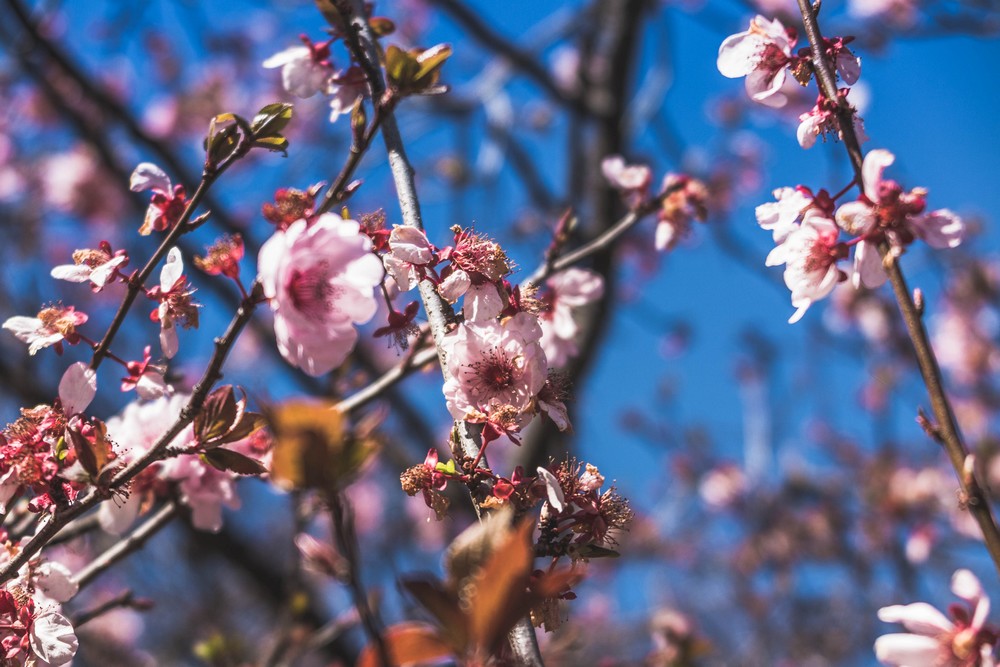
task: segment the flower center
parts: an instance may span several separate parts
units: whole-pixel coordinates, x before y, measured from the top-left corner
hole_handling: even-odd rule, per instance
[[[308,317],[324,318],[327,314],[334,310],[334,300],[340,290],[329,282],[331,271],[329,263],[324,260],[303,271],[294,269],[288,281],[287,289],[295,309]]]
[[[470,371],[467,376],[471,380],[473,385],[489,393],[496,393],[510,388],[514,385],[516,367],[513,359],[509,358],[497,348],[492,349],[484,354],[484,358],[468,365]]]

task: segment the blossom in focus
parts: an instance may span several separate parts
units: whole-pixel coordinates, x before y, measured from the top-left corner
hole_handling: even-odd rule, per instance
[[[282,68],[282,85],[287,92],[300,98],[309,98],[320,92],[325,92],[334,70],[329,60],[331,40],[314,44],[307,36],[301,35],[303,45],[290,47],[270,57],[263,62],[262,66],[269,69]]]
[[[76,362],[65,371],[59,383],[59,395],[64,414],[68,417],[80,413],[88,407],[96,394],[97,384],[96,371],[83,362]]]
[[[533,414],[535,397],[545,384],[547,372],[546,358],[540,343],[542,332],[537,319],[533,315],[521,312],[501,323],[495,320],[478,324],[468,323],[461,325],[444,339],[448,355],[447,372],[443,389],[448,409],[454,418],[475,422],[491,421],[501,413],[507,413],[516,426],[525,426]]]
[[[776,244],[782,244],[794,230],[798,228],[798,222],[813,202],[813,194],[801,186],[796,188],[784,187],[776,189],[772,193],[776,201],[758,205],[755,211],[757,222],[762,229],[772,231],[773,239]]]
[[[814,146],[818,137],[833,132],[842,140],[843,136],[837,115],[838,103],[829,101],[825,96],[820,95],[815,106],[809,111],[800,115],[800,123],[797,130],[797,140],[802,148],[808,149]],[[868,141],[862,117],[855,111],[852,115],[852,121],[855,135],[860,144]],[[840,95],[845,97],[849,91],[845,88],[840,91]]]
[[[921,238],[933,248],[952,248],[960,245],[964,232],[964,224],[958,216],[945,208],[925,214],[927,191],[918,187],[906,193],[898,182],[882,178],[884,170],[894,162],[895,156],[884,148],[871,151],[865,156],[862,167],[863,194],[855,201],[843,204],[836,210],[836,221],[846,232],[862,238],[856,245],[852,281],[857,286],[878,287],[887,279],[877,245],[886,239],[895,254],[901,253],[903,248],[917,238]]]
[[[838,242],[839,230],[835,223],[816,212],[810,210],[799,227],[790,233],[786,240],[771,251],[766,260],[766,266],[785,265],[784,279],[787,287],[791,290],[792,304],[797,309],[788,322],[793,323],[799,321],[812,303],[827,296],[845,276],[837,266],[837,261],[847,256],[845,245]]]
[[[57,266],[53,268],[50,274],[53,278],[78,283],[91,282],[94,290],[98,291],[114,280],[119,275],[120,269],[128,263],[129,259],[126,251],[120,250],[113,252],[109,242],[102,241],[97,249],[84,249],[78,250],[73,253],[74,264]]]
[[[442,493],[448,485],[449,477],[438,469],[439,457],[438,452],[434,449],[430,449],[423,463],[409,468],[400,475],[400,480],[403,491],[411,496],[422,493],[426,505],[434,511],[439,521],[443,518],[450,503],[449,499]]]
[[[192,297],[194,292],[183,273],[183,260],[180,250],[176,247],[170,249],[160,275],[160,284],[149,291],[147,295],[152,299],[160,302],[158,308],[151,313],[151,320],[161,325],[160,338],[161,347],[165,357],[173,359],[178,349],[177,325],[187,328],[198,327],[198,305],[194,303]]]
[[[392,228],[388,241],[390,252],[383,256],[383,261],[386,271],[393,279],[401,291],[408,291],[414,288],[423,276],[423,268],[432,263],[434,259],[434,249],[429,242],[424,232],[414,227],[397,225]]]
[[[303,219],[276,233],[261,248],[258,265],[264,292],[274,310],[276,339],[280,353],[291,364],[314,376],[328,372],[346,359],[357,339],[356,325],[368,322],[374,315],[378,306],[373,292],[383,279],[383,264],[371,251],[371,241],[360,229],[358,222],[324,214],[311,223]]]
[[[76,332],[76,327],[86,322],[88,317],[85,313],[78,311],[73,307],[50,306],[41,310],[36,317],[14,316],[4,321],[3,328],[11,332],[20,340],[29,345],[29,355],[33,355],[45,347],[56,346],[57,353],[61,353],[62,349],[61,345],[64,340],[71,344],[76,344],[81,339]]]
[[[163,231],[171,229],[180,219],[187,205],[186,195],[184,185],[173,186],[169,178],[163,170],[155,164],[145,162],[138,165],[133,172],[130,179],[130,190],[137,192],[148,190],[153,191],[144,222],[139,231],[140,235],[148,235],[154,231]]]
[[[604,282],[602,276],[590,270],[577,268],[570,268],[549,278],[545,283],[549,290],[543,298],[550,308],[540,313],[539,320],[542,333],[540,342],[549,366],[560,368],[579,353],[577,344],[578,326],[573,314],[577,309],[602,297],[604,289]]]
[[[455,233],[455,246],[441,251],[440,258],[452,262],[442,273],[443,278],[438,287],[439,294],[452,304],[464,296],[463,313],[467,322],[482,323],[495,319],[506,307],[506,296],[501,284],[502,279],[511,273],[511,266],[506,254],[499,244],[483,236],[456,226],[452,228]]]
[[[717,60],[718,70],[728,78],[746,77],[745,87],[752,100],[761,101],[778,92],[785,80],[786,69],[791,59],[791,52],[796,40],[794,31],[785,28],[778,19],[771,21],[758,14],[751,22],[748,30],[728,37],[720,47]]]
[[[979,581],[969,570],[961,569],[954,573],[951,583],[952,592],[966,603],[967,607],[953,605],[949,610],[951,618],[924,602],[884,607],[877,612],[879,619],[887,623],[900,623],[910,632],[884,635],[877,639],[874,648],[877,659],[883,664],[898,667],[991,667],[995,664],[993,654],[997,639],[996,629],[985,624],[991,605]]]
[[[121,391],[125,392],[135,389],[139,397],[147,400],[157,398],[169,392],[170,388],[164,380],[162,368],[151,364],[150,346],[144,348],[142,361],[133,361],[127,362],[126,367],[129,375],[121,380]]]

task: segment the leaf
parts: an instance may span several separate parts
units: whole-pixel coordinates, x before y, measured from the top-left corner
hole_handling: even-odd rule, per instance
[[[419,82],[432,73],[436,73],[444,63],[452,54],[452,50],[450,46],[446,44],[439,44],[424,51],[415,57],[419,65],[415,77],[415,81]],[[436,75],[434,80],[436,83]]]
[[[420,66],[415,57],[402,49],[394,45],[390,45],[386,51],[386,73],[390,81],[399,88],[404,90],[408,89],[415,75],[419,71]]]
[[[400,583],[435,619],[441,626],[450,640],[453,647],[464,653],[468,643],[468,618],[462,610],[457,594],[432,577],[403,579]]]
[[[65,432],[66,440],[71,443],[78,460],[84,469],[93,479],[97,480],[101,472],[112,458],[112,448],[111,443],[107,438],[107,431],[105,423],[94,419],[90,433],[90,437],[85,436],[76,428],[68,427]]]
[[[382,636],[391,661],[395,665],[411,665],[444,659],[455,655],[454,651],[440,636],[437,630],[424,624],[413,622],[404,622],[389,627]],[[356,667],[383,667],[375,646],[368,645],[361,653],[356,663]]]
[[[230,430],[241,410],[237,403],[233,386],[225,385],[215,390],[206,398],[202,409],[195,417],[193,424],[195,435],[199,443],[205,445],[226,435]]]
[[[259,138],[254,140],[252,146],[258,148],[262,148],[276,152],[281,152],[287,155],[287,149],[289,145],[287,138],[278,135]]]
[[[387,36],[395,31],[395,24],[390,18],[377,16],[368,18],[368,23],[375,34],[379,38]]]
[[[202,460],[219,470],[232,472],[242,475],[259,475],[267,472],[267,468],[259,461],[244,455],[238,452],[220,447],[209,450],[201,454]]]
[[[343,415],[329,404],[301,401],[288,401],[265,411],[265,415],[274,436],[274,444],[271,468],[272,477],[280,486],[290,489],[318,489],[326,491],[342,488],[374,453],[375,449],[372,439],[354,437],[346,428]]]
[[[520,523],[494,551],[476,576],[469,602],[470,616],[470,639],[473,645],[494,653],[497,645],[510,629],[530,609],[530,597],[527,590],[534,559],[530,539],[534,526],[533,522],[525,520]]]
[[[288,103],[272,103],[261,108],[255,116],[251,124],[255,139],[260,139],[266,137],[278,137],[293,118],[293,106]]]

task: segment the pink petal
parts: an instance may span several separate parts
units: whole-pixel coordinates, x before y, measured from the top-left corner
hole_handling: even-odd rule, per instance
[[[135,191],[153,190],[168,193],[172,193],[172,185],[170,179],[162,169],[153,163],[143,162],[138,165],[133,172],[130,179],[130,190]]]
[[[889,634],[879,637],[876,641],[874,647],[876,658],[885,665],[901,667],[937,667],[942,647],[936,639],[920,635],[906,634]]]
[[[66,370],[60,381],[59,388],[59,395],[65,415],[70,416],[80,413],[87,408],[96,394],[97,384],[96,371],[83,362],[76,362]]]
[[[876,149],[869,152],[865,157],[863,162],[862,171],[863,187],[865,195],[873,202],[878,202],[878,188],[882,178],[882,174],[886,168],[894,163],[895,158],[893,154],[884,149]]]
[[[165,263],[161,271],[160,278],[160,286],[162,291],[169,291],[176,283],[178,279],[182,276],[184,268],[182,256],[180,251],[177,247],[173,247],[168,252]]]
[[[948,632],[953,629],[953,625],[944,614],[928,603],[919,602],[906,605],[895,605],[881,608],[878,612],[878,618],[887,623],[902,623],[906,629],[921,635],[931,636]]]
[[[550,505],[557,513],[562,512],[565,506],[565,497],[557,478],[547,469],[543,467],[538,467],[537,472],[539,477],[545,484],[548,501]]]

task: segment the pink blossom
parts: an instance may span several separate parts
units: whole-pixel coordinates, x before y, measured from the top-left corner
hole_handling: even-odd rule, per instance
[[[127,529],[139,511],[142,501],[140,494],[143,488],[155,488],[154,481],[175,483],[180,493],[180,501],[192,509],[192,524],[200,530],[217,531],[222,527],[222,507],[237,508],[240,502],[235,490],[235,474],[218,470],[202,460],[197,454],[183,454],[153,465],[137,482],[130,498],[124,504],[104,503],[100,508],[101,525],[110,532],[120,533]],[[190,397],[178,394],[170,397],[161,397],[151,401],[130,403],[121,414],[107,421],[107,435],[121,448],[121,459],[126,464],[137,459],[152,447],[176,420]],[[193,429],[189,424],[170,444],[177,449],[195,445]]]
[[[46,610],[35,617],[31,627],[30,644],[32,651],[43,664],[53,667],[70,664],[78,648],[78,641],[70,621],[61,614],[52,610]]]
[[[910,633],[887,634],[877,638],[874,648],[877,659],[885,665],[904,667],[988,667],[994,666],[993,651],[996,640],[995,630],[985,625],[990,605],[978,579],[968,570],[962,569],[955,572],[951,584],[952,592],[967,603],[968,610],[958,607],[951,610],[952,620],[930,605],[923,602],[885,607],[878,611],[879,619],[887,623],[901,623]]]
[[[758,224],[764,230],[772,231],[775,244],[782,244],[794,230],[798,228],[798,222],[813,201],[812,193],[804,188],[781,187],[772,192],[776,202],[770,202],[757,206],[755,211]]]
[[[833,132],[842,140],[843,136],[837,114],[838,104],[830,101],[825,96],[820,95],[816,105],[809,111],[799,116],[800,123],[797,130],[797,140],[802,148],[808,149],[814,146],[818,137]],[[864,129],[863,120],[856,111],[852,116],[852,122],[856,138],[862,143],[869,141]],[[841,96],[846,96],[849,90],[845,88],[840,91]]]
[[[710,193],[706,185],[701,181],[682,174],[668,173],[663,179],[662,192],[671,191],[663,200],[657,216],[658,222],[655,233],[655,248],[659,251],[669,250],[690,233],[691,224],[694,219],[702,221],[707,219]]]
[[[601,165],[602,172],[606,180],[614,187],[625,193],[626,199],[630,206],[635,206],[644,199],[652,178],[652,172],[648,166],[639,164],[627,164],[622,156],[616,155],[603,158]]]
[[[577,268],[570,268],[549,278],[546,282],[549,292],[543,297],[550,308],[540,315],[539,322],[542,332],[540,343],[550,367],[561,367],[578,354],[578,346],[576,341],[578,334],[578,326],[574,314],[578,309],[601,298],[604,290],[604,282],[602,276],[590,270]]]
[[[65,307],[51,306],[41,310],[36,317],[17,316],[7,319],[2,326],[13,333],[18,339],[29,345],[29,355],[33,355],[43,348],[55,345],[57,352],[61,353],[61,344],[63,340],[71,344],[79,342],[80,338],[76,331],[76,327],[86,322],[88,317],[85,313],[78,311],[72,306]]]
[[[282,68],[282,85],[287,92],[300,98],[309,98],[320,92],[325,92],[333,72],[333,66],[328,60],[330,53],[330,41],[314,43],[304,35],[300,37],[305,45],[290,47],[268,58],[262,65],[265,69]]]
[[[358,99],[363,97],[367,90],[367,79],[359,66],[353,66],[348,69],[335,75],[330,81],[326,92],[330,95],[330,122],[336,122],[340,116],[351,113],[356,104]]]
[[[137,394],[140,398],[148,400],[158,398],[171,390],[163,376],[164,369],[151,363],[150,346],[145,346],[143,354],[143,360],[127,362],[126,368],[130,375],[122,379],[121,391],[125,392],[135,389]]]
[[[395,225],[389,236],[389,244],[390,252],[383,256],[383,261],[387,272],[393,279],[401,291],[408,291],[414,288],[423,276],[423,268],[434,261],[434,250],[423,231],[413,227]]]
[[[353,348],[357,338],[355,325],[368,322],[374,315],[378,306],[373,291],[383,278],[382,262],[371,252],[371,242],[355,220],[344,220],[332,214],[324,214],[310,224],[304,219],[296,221],[285,230],[276,232],[261,248],[258,265],[265,295],[270,299],[275,318],[275,332],[280,353],[291,364],[314,376],[325,373],[342,363]]]
[[[454,226],[455,246],[441,251],[440,258],[452,262],[442,274],[443,279],[438,286],[439,294],[452,304],[464,295],[463,314],[467,322],[479,323],[494,320],[507,306],[506,290],[501,287],[501,281],[511,273],[511,266],[505,252],[498,244],[482,235]]]
[[[78,250],[73,253],[74,264],[57,266],[53,268],[50,274],[53,278],[78,283],[91,282],[95,291],[99,291],[118,276],[121,268],[127,264],[129,259],[127,254],[123,249],[113,253],[109,243],[103,240],[97,249],[88,249]]]
[[[812,303],[827,296],[844,276],[835,263],[846,255],[846,248],[838,242],[839,230],[834,222],[811,210],[806,216],[801,225],[790,234],[783,244],[777,246],[767,257],[766,266],[785,264],[784,278],[786,285],[791,291],[792,303],[797,309],[788,322],[795,323],[801,318]]]
[[[180,219],[187,205],[185,189],[183,185],[173,186],[169,178],[161,168],[152,163],[145,162],[139,164],[132,173],[130,180],[130,190],[137,192],[151,189],[153,194],[145,216],[144,222],[139,231],[141,235],[147,235],[154,231],[164,231],[172,228]]]
[[[946,209],[926,213],[926,190],[918,187],[906,193],[898,182],[883,178],[883,173],[895,160],[894,155],[885,149],[875,149],[866,154],[862,167],[863,194],[855,201],[843,204],[836,211],[836,222],[849,233],[862,237],[856,246],[852,281],[856,286],[879,287],[886,279],[877,245],[883,240],[888,241],[893,253],[897,255],[916,238],[921,238],[934,248],[953,248],[960,244],[964,233],[964,224],[958,216]]]
[[[547,366],[544,352],[539,342],[542,334],[537,318],[523,311],[501,323],[495,320],[479,324],[468,323],[461,325],[446,340],[448,355],[447,373],[443,390],[449,411],[454,418],[477,422],[487,421],[495,413],[502,410],[513,411],[513,420],[521,427],[529,421],[533,411],[535,397],[545,384]]]
[[[793,31],[784,27],[779,20],[768,21],[765,17],[758,15],[751,21],[749,30],[729,36],[720,46],[717,62],[718,70],[728,78],[746,77],[746,89],[752,100],[761,101],[778,92],[785,80],[786,70],[796,38]]]
[[[153,321],[159,322],[161,329],[159,337],[163,354],[169,359],[174,357],[178,349],[177,325],[186,328],[198,326],[198,305],[193,302],[192,297],[194,292],[183,273],[183,260],[180,250],[176,247],[169,250],[160,275],[160,284],[148,292],[147,296],[160,302],[158,307],[150,316]]]

